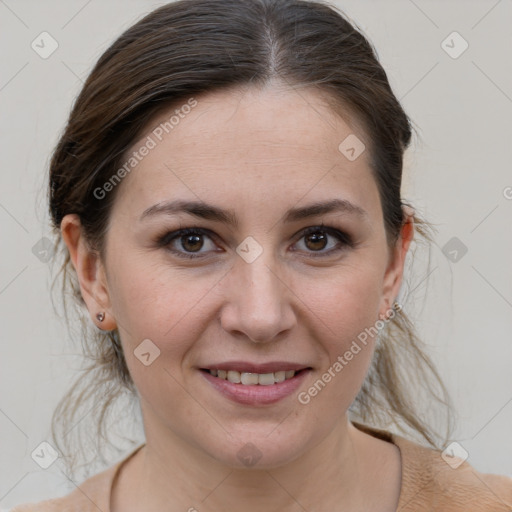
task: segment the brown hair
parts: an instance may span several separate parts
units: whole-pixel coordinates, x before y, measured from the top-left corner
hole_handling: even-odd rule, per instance
[[[60,271],[67,321],[71,309],[67,299],[70,294],[82,323],[80,337],[89,365],[55,409],[52,424],[52,434],[57,447],[70,458],[77,445],[85,450],[84,440],[74,444],[70,433],[86,432],[84,421],[76,428],[78,420],[93,421],[98,428],[96,438],[110,440],[105,428],[105,420],[122,394],[135,398],[136,391],[126,365],[117,330],[100,333],[90,322],[71,261],[60,236],[60,223],[66,214],[77,214],[91,247],[103,256],[105,234],[118,187],[99,200],[93,192],[110,179],[123,162],[123,156],[156,113],[204,93],[234,87],[261,87],[276,80],[294,87],[311,87],[324,95],[337,113],[362,122],[369,143],[372,169],[380,194],[388,243],[393,246],[405,221],[401,189],[404,150],[409,146],[412,133],[411,123],[392,91],[386,75],[370,43],[337,8],[325,3],[297,0],[180,0],[156,9],[127,30],[107,49],[93,68],[73,106],[67,125],[54,152],[50,165],[49,205],[57,244],[64,259]],[[357,420],[379,427],[394,425],[403,432],[418,433],[431,445],[437,447],[447,439],[449,428],[443,438],[427,420],[416,402],[415,389],[419,390],[429,407],[437,402],[449,407],[448,395],[434,367],[426,355],[407,315],[403,311],[393,317],[381,334],[368,376],[350,411]],[[430,225],[414,214],[415,230],[427,244],[432,241]]]

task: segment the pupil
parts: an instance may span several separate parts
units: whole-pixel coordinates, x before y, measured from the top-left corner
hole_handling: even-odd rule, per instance
[[[307,236],[307,241],[313,243],[313,247],[309,247],[312,249],[321,249],[325,248],[326,238],[325,234],[320,232],[316,232]],[[316,245],[314,244],[320,244],[320,246]]]
[[[198,250],[201,249],[201,248],[203,244],[200,236],[198,235],[185,235],[184,240],[185,238],[185,242],[183,245],[184,248],[193,252]],[[191,242],[191,244],[188,243]]]

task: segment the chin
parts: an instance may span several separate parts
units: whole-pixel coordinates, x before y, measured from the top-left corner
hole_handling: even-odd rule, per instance
[[[296,436],[284,429],[277,435],[275,425],[273,427],[257,431],[235,434],[231,437],[227,436],[223,442],[212,441],[210,446],[202,446],[202,449],[218,462],[233,469],[269,470],[284,466],[292,462],[303,454],[312,443],[310,438],[305,438],[304,432],[297,432]]]

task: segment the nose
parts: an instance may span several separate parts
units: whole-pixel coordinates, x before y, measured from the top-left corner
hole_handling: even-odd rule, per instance
[[[293,304],[296,297],[288,284],[283,273],[278,271],[278,266],[262,256],[265,252],[252,263],[248,263],[240,258],[223,280],[223,285],[226,300],[220,315],[221,327],[235,337],[246,338],[255,343],[267,343],[275,340],[293,327],[296,320]]]

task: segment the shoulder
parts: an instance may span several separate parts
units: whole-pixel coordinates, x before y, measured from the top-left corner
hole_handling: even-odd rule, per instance
[[[139,450],[145,445],[141,445],[119,462],[105,470],[89,478],[79,485],[72,492],[65,496],[58,498],[46,500],[36,503],[26,503],[16,506],[7,512],[98,512],[98,510],[105,512],[109,512],[112,486],[121,466]]]
[[[401,490],[397,512],[429,512],[436,509],[445,512],[471,511],[486,512],[512,512],[512,477],[481,473],[471,466],[468,462],[444,457],[441,451],[429,448],[389,432],[353,422],[354,426],[371,435],[395,444],[400,450],[402,465],[402,479]]]
[[[402,483],[403,491],[401,495],[398,509],[400,512],[425,510],[464,511],[478,510],[480,512],[510,512],[512,508],[512,477],[481,473],[466,461],[454,458],[443,457],[442,452],[422,446],[396,435],[392,435],[393,441],[400,449],[402,456]]]
[[[59,498],[45,500],[37,503],[26,503],[17,506],[10,510],[10,512],[58,512],[63,511],[76,512],[83,512],[91,510],[104,510],[105,495],[108,491],[109,484],[112,480],[112,473],[117,465],[93,476],[86,480],[69,494]]]

